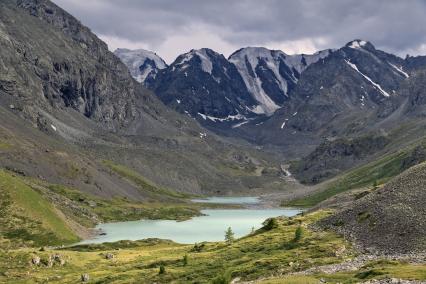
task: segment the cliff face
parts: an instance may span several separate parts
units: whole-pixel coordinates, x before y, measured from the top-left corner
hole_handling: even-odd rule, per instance
[[[110,129],[116,129],[127,124],[141,115],[138,109],[142,101],[151,107],[145,109],[155,109],[156,99],[133,80],[124,64],[108,50],[107,45],[95,36],[88,28],[83,26],[79,21],[57,6],[49,1],[23,0],[15,1],[11,0],[1,2],[0,43],[2,51],[0,70],[0,91],[20,99],[20,104],[26,114],[36,123],[39,115],[36,108],[47,110],[52,108],[59,109],[66,107],[70,107]]]

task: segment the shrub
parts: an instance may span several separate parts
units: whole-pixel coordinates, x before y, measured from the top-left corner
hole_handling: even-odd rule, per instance
[[[162,275],[160,274],[165,274],[166,272],[165,266],[164,265],[160,265],[159,270],[159,274]]]
[[[278,224],[276,219],[274,218],[270,218],[266,220],[263,225],[265,226],[263,228],[268,231],[273,229],[279,226],[278,225]]]
[[[369,270],[360,272],[354,276],[357,278],[360,279],[364,279],[376,276],[382,275],[383,273],[379,271],[372,269],[374,270]]]
[[[193,248],[190,250],[193,252],[200,252],[204,249],[205,245],[204,243],[199,244],[195,243]]]

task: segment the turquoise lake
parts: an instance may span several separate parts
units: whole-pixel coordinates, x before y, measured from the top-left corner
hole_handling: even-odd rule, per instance
[[[178,222],[171,220],[147,220],[107,223],[98,225],[97,228],[103,231],[107,235],[99,235],[92,239],[86,240],[80,243],[93,243],[112,242],[122,240],[138,240],[148,238],[154,238],[169,239],[179,243],[189,244],[206,241],[220,241],[224,239],[225,230],[230,226],[234,232],[236,237],[240,237],[249,234],[254,226],[256,229],[261,227],[263,221],[270,217],[285,216],[293,216],[301,212],[301,210],[295,209],[215,209],[213,210],[202,210],[203,216],[195,217],[190,220]]]

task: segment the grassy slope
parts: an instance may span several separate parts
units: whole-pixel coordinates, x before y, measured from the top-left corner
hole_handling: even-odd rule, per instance
[[[305,197],[284,203],[285,206],[306,207],[311,207],[339,193],[352,189],[371,186],[376,182],[380,184],[386,182],[391,178],[399,174],[405,169],[403,166],[403,161],[413,153],[414,146],[385,156],[377,160],[356,168],[343,175],[334,182],[333,182],[323,190]],[[422,146],[425,146],[423,142]]]
[[[77,283],[82,273],[88,273],[94,283],[209,283],[218,276],[229,275],[229,279],[239,277],[245,280],[250,280],[281,275],[310,268],[315,266],[340,262],[354,256],[349,244],[340,237],[332,233],[311,231],[305,226],[331,213],[322,211],[304,216],[278,219],[278,226],[268,231],[261,229],[254,234],[240,239],[231,244],[222,242],[206,243],[198,251],[194,249],[194,245],[180,245],[169,241],[149,240],[134,242],[123,241],[118,243],[84,246],[53,251],[35,252],[30,249],[22,249],[0,254],[0,282],[34,283],[50,279],[49,283]],[[388,276],[417,279],[426,279],[426,265],[416,266],[394,262],[378,262],[351,273],[317,274],[309,276],[292,276],[287,279],[283,278],[265,281],[264,283],[318,283],[319,278],[324,278],[330,283],[354,283],[363,279]],[[68,260],[64,266],[55,265],[53,268],[28,266],[28,261],[35,253],[45,260],[50,254],[58,253]],[[301,223],[304,228],[303,238],[298,242],[293,241],[296,229]],[[111,251],[116,257],[112,260],[105,259],[104,255]],[[336,256],[336,251],[344,246],[347,250],[342,255]],[[165,265],[166,273],[162,275],[158,274],[160,265]],[[188,264],[184,266],[183,259],[184,255],[188,255]],[[376,272],[368,273],[371,269]],[[2,260],[8,258],[7,262]]]
[[[167,197],[176,198],[185,198],[189,195],[180,193],[154,185],[153,183],[147,180],[139,174],[132,170],[122,165],[117,164],[111,161],[104,160],[106,161],[102,162],[113,171],[119,175],[133,182],[138,186],[139,186],[141,190],[153,197],[158,197],[163,198]]]
[[[92,195],[83,193],[77,190],[65,186],[48,184],[45,188],[47,188],[47,194],[57,194],[62,197],[65,197],[67,201],[71,201],[83,211],[89,212],[97,216],[99,220],[103,222],[122,221],[145,219],[162,219],[185,220],[201,214],[199,213],[200,206],[196,204],[177,202],[163,203],[165,202],[138,202],[132,201],[122,198],[103,199]],[[83,213],[80,217],[78,212],[70,212],[66,203],[60,205],[61,210],[67,215],[74,219],[75,221],[88,227],[96,225],[86,218]]]
[[[70,229],[59,215],[55,208],[40,194],[23,182],[20,178],[0,169],[0,192],[1,196],[0,227],[0,237],[14,240],[12,245],[15,246],[22,242],[37,245],[55,245],[67,243],[72,243],[78,241],[78,238]]]

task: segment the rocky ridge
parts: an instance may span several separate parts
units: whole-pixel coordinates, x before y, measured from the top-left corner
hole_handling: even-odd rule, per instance
[[[426,249],[426,209],[422,201],[426,196],[425,186],[426,180],[426,164],[422,163],[409,169],[393,179],[382,188],[377,189],[363,197],[353,202],[352,204],[331,216],[326,218],[318,223],[322,228],[331,229],[343,234],[347,238],[353,241],[359,246],[361,250],[372,253],[392,254],[401,253],[423,253]]]

